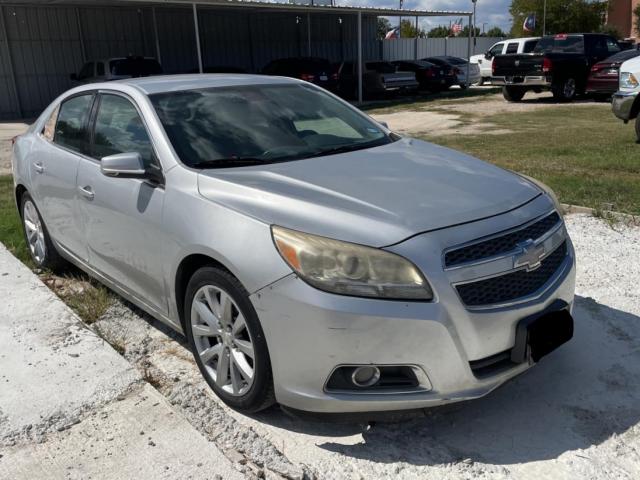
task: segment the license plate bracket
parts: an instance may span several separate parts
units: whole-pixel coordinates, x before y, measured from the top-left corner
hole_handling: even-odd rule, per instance
[[[516,329],[516,340],[515,345],[511,352],[511,360],[516,363],[537,363],[540,359],[553,351],[572,338],[574,329],[574,323],[567,304],[561,301],[556,301],[547,309],[524,319],[519,322]]]

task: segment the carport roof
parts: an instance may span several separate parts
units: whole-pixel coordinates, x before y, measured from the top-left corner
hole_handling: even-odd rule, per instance
[[[337,6],[311,5],[296,3],[269,2],[253,0],[199,0],[194,2],[186,0],[115,0],[93,1],[89,2],[85,0],[39,0],[38,4],[49,4],[53,5],[72,4],[76,5],[80,4],[103,5],[149,4],[154,5],[194,5],[203,6],[257,9],[270,9],[293,12],[299,11],[308,12],[341,13],[345,14],[352,13],[359,13],[380,16],[406,16],[410,17],[451,16],[471,16],[472,12],[466,11],[432,10],[404,9],[358,6]],[[14,5],[35,3],[34,0],[0,0],[0,4],[10,4]]]

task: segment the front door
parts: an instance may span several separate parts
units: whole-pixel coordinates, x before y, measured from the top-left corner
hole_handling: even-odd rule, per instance
[[[163,207],[165,194],[163,186],[140,179],[109,177],[100,172],[100,158],[118,153],[135,152],[140,153],[147,169],[160,170],[148,132],[136,107],[129,98],[119,94],[101,93],[98,99],[98,104],[93,123],[90,159],[81,159],[78,171],[77,186],[80,193],[79,210],[84,232],[89,248],[89,264],[113,281],[123,286],[146,304],[165,314],[167,310],[164,280],[165,260],[162,255],[162,246],[165,238],[161,225]]]

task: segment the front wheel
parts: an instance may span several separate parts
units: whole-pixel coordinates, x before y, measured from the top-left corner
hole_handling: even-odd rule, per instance
[[[59,269],[64,266],[65,262],[63,258],[59,255],[53,244],[48,231],[42,218],[32,198],[28,193],[23,193],[21,200],[21,213],[23,228],[25,239],[31,258],[37,267],[46,269],[55,270]]]
[[[552,93],[556,101],[563,102],[569,102],[573,101],[577,93],[577,89],[576,82],[574,78],[569,77],[563,80],[556,82],[552,87]]]
[[[519,87],[515,87],[505,86],[502,90],[503,96],[507,101],[512,102],[517,102],[521,101],[524,96],[526,92],[525,90]]]
[[[185,302],[186,335],[197,364],[206,381],[218,396],[229,406],[240,411],[250,413],[262,410],[272,405],[275,401],[270,361],[266,340],[257,315],[249,299],[248,293],[237,279],[224,270],[213,267],[202,267],[192,276],[187,287]]]
[[[635,120],[635,131],[637,139],[637,143],[640,143],[640,116],[637,116]]]

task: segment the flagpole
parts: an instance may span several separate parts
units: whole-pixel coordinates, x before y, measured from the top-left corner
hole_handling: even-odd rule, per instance
[[[546,0],[544,0],[543,5],[543,36],[546,36]]]

